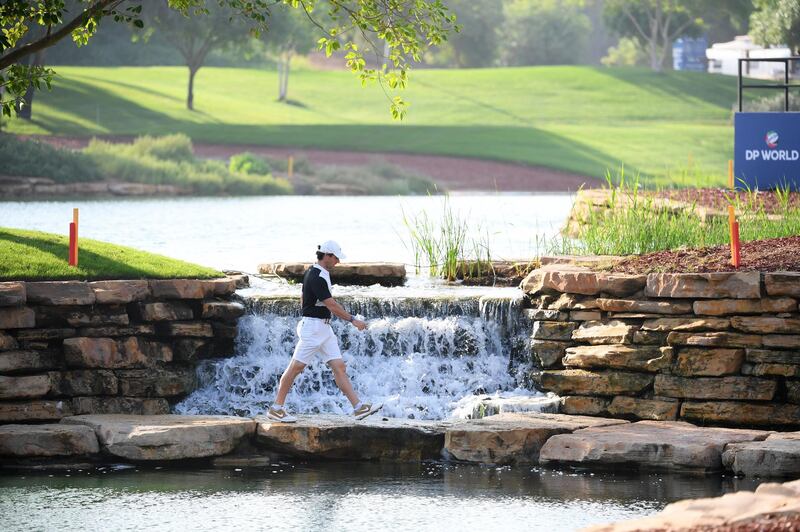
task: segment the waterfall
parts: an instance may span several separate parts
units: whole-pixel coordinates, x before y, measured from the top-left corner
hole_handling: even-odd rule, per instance
[[[454,416],[469,417],[481,401],[512,396],[539,396],[521,387],[528,365],[530,323],[525,323],[518,297],[385,297],[351,296],[336,299],[346,308],[369,323],[367,331],[359,331],[348,323],[336,319],[332,321],[354,387],[364,402],[383,402],[383,416],[417,419],[444,419]],[[235,357],[204,361],[198,368],[199,388],[175,407],[176,412],[186,414],[231,414],[251,416],[265,413],[273,399],[279,379],[291,357],[296,340],[299,306],[297,297],[256,297],[247,299],[248,313],[240,319]],[[332,374],[324,364],[316,363],[308,367],[295,382],[285,405],[291,412],[349,414],[353,409],[335,385]]]

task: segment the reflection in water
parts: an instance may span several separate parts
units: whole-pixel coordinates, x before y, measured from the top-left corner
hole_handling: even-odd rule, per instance
[[[128,530],[137,529],[184,530],[201,526],[206,529],[321,531],[425,530],[490,529],[506,531],[523,530],[570,530],[594,524],[654,514],[670,502],[687,497],[710,497],[741,489],[755,489],[756,481],[714,476],[638,475],[634,476],[515,467],[487,467],[436,463],[412,464],[342,463],[278,463],[264,468],[187,471],[178,469],[146,469],[74,471],[49,474],[19,474],[0,476],[0,524],[3,530]]]

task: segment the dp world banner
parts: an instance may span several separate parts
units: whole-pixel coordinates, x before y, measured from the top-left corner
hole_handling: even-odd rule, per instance
[[[747,187],[765,190],[788,184],[794,190],[800,190],[800,113],[792,112],[782,113],[736,113],[735,118],[735,155],[734,164],[737,189]]]

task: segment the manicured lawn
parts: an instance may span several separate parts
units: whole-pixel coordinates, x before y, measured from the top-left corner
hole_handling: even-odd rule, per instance
[[[209,278],[222,277],[223,273],[209,268],[122,246],[81,238],[79,252],[79,267],[73,268],[68,265],[68,239],[63,236],[43,232],[4,228],[0,228],[0,280],[113,279],[176,278]]]
[[[407,119],[402,124],[390,120],[387,101],[379,87],[362,88],[348,72],[301,70],[293,73],[289,83],[291,104],[275,102],[276,72],[251,69],[202,68],[197,75],[194,113],[184,107],[187,70],[179,67],[121,68],[59,67],[54,91],[40,94],[34,104],[34,122],[12,120],[8,126],[10,132],[83,136],[185,133],[198,142],[292,146],[371,151],[391,151],[476,157],[539,165],[597,177],[624,164],[627,173],[641,172],[666,185],[678,179],[669,173],[688,166],[706,175],[706,184],[721,183],[734,146],[730,110],[736,99],[736,80],[732,77],[686,72],[655,73],[639,69],[615,69],[565,66],[467,70],[418,70],[413,73],[409,89],[402,95],[411,102]]]

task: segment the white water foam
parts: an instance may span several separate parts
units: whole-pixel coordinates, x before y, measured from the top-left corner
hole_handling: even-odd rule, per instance
[[[369,328],[361,333],[349,324],[336,320],[332,323],[354,387],[364,401],[385,403],[381,414],[391,417],[422,419],[444,419],[467,411],[464,404],[470,398],[514,390],[513,395],[539,395],[519,387],[517,376],[526,368],[514,365],[509,335],[513,333],[508,314],[498,310],[501,306],[510,312],[512,305],[506,300],[459,305],[463,308],[474,307],[475,315],[447,315],[444,311],[430,313],[430,302],[420,302],[428,311],[422,316],[391,316],[368,320]],[[285,305],[257,309],[240,320],[236,357],[206,362],[199,368],[200,388],[175,407],[176,412],[186,414],[232,414],[252,416],[264,413],[273,399],[279,378],[289,361],[296,341],[295,330],[299,317],[286,315]],[[306,369],[296,381],[285,406],[292,412],[349,414],[353,409],[335,385],[331,372],[320,362]],[[439,307],[452,310],[453,304]]]

